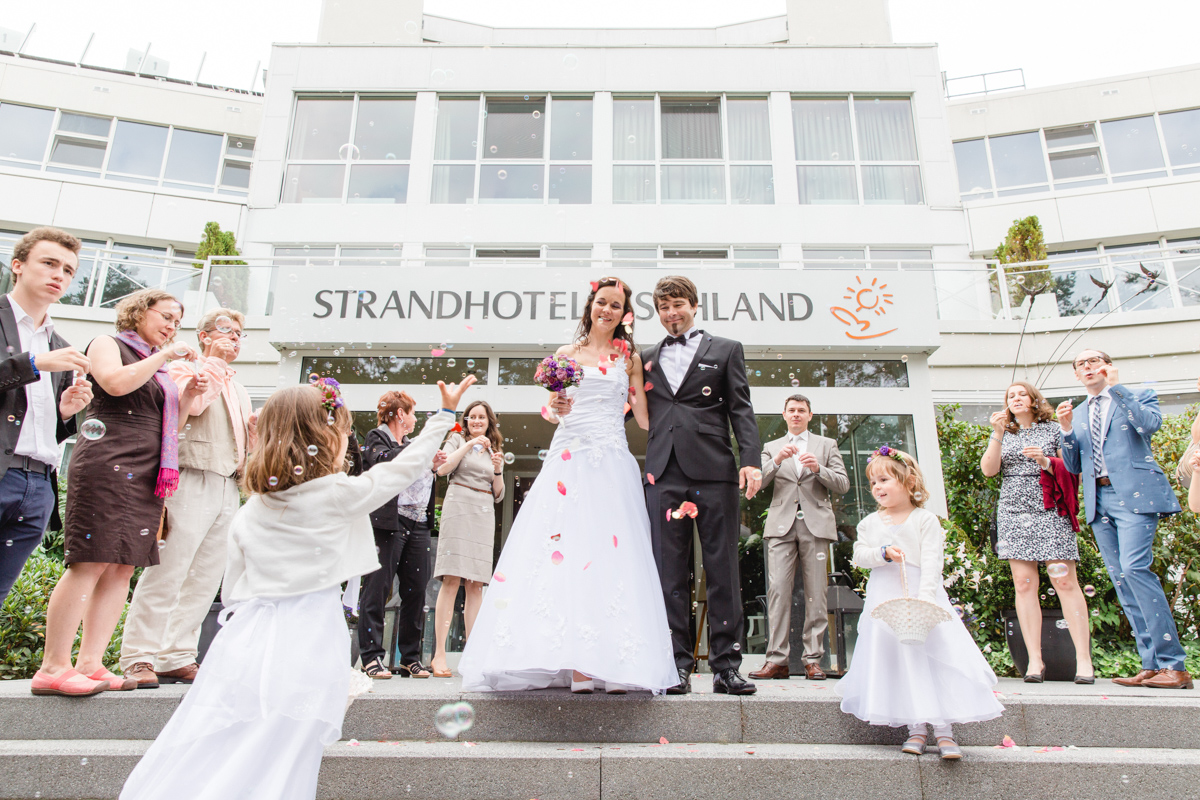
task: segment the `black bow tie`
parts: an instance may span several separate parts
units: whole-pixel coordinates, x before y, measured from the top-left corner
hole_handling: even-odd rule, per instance
[[[687,334],[676,336],[668,336],[664,341],[663,346],[668,346],[676,344],[685,344],[687,340],[695,336],[699,335],[699,331],[695,331]]]

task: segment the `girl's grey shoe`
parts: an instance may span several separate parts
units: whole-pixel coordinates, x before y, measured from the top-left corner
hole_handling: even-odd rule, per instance
[[[964,755],[954,739],[950,737],[939,737],[937,741],[941,759],[944,760],[961,760]]]
[[[927,744],[927,735],[918,733],[910,735],[902,747],[902,752],[906,754],[916,755],[918,756],[924,754]]]

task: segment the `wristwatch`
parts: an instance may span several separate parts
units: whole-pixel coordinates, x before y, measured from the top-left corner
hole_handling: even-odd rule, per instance
[[[887,553],[888,545],[881,546],[881,553],[883,560],[890,563],[892,559],[888,557]]]

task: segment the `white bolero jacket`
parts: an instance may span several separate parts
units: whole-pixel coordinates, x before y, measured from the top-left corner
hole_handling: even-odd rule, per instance
[[[892,532],[876,511],[863,519],[857,527],[858,538],[854,545],[852,563],[859,568],[870,569],[886,565],[882,551],[883,546],[893,546],[904,552],[906,563],[920,568],[920,585],[915,594],[920,599],[935,603],[941,585],[944,560],[945,533],[937,516],[932,512],[922,508],[915,508],[898,530]]]

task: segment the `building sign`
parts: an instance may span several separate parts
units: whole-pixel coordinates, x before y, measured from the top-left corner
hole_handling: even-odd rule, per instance
[[[279,267],[271,338],[281,346],[324,345],[328,343],[358,343],[405,348],[446,341],[469,345],[513,348],[567,341],[576,330],[595,271],[553,271],[545,268],[403,269],[372,267],[333,268],[319,272]],[[875,272],[864,270],[693,269],[676,271],[692,279],[700,293],[697,321],[707,331],[739,340],[749,347],[861,350],[867,344],[874,350],[932,350],[938,346],[936,298],[930,272]],[[650,344],[666,335],[658,321],[652,297],[653,283],[668,272],[656,270],[625,270],[634,294],[635,336],[639,344]]]

